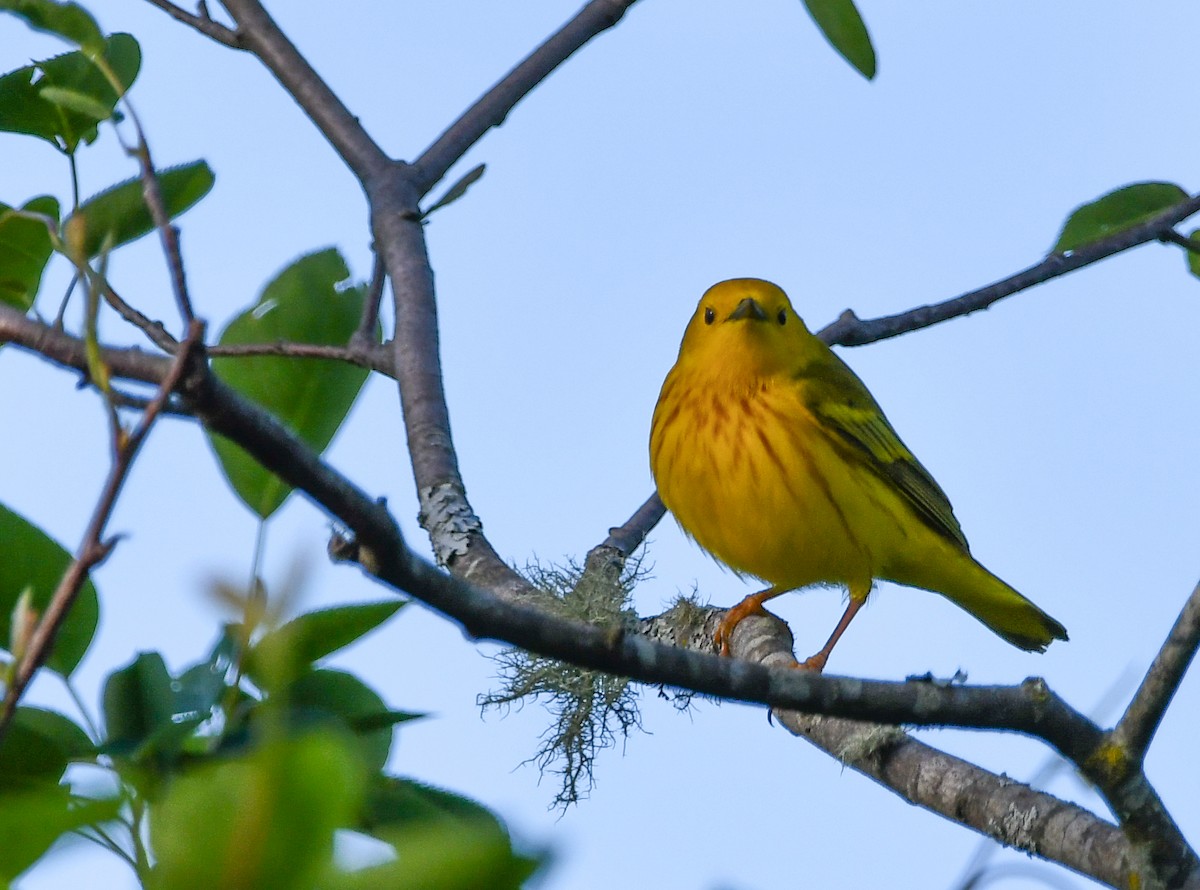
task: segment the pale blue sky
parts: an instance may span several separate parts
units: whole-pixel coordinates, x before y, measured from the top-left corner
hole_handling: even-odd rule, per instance
[[[713,281],[746,274],[778,281],[814,329],[851,307],[862,317],[892,313],[988,283],[1041,259],[1071,208],[1127,182],[1156,178],[1199,189],[1193,59],[1200,9],[1195,3],[861,3],[879,55],[879,77],[868,84],[828,48],[796,1],[642,0],[615,30],[600,37],[527,99],[450,174],[487,162],[484,180],[429,223],[451,417],[469,494],[496,548],[513,563],[581,557],[651,491],[645,446],[651,410],[693,304]],[[1200,573],[1195,362],[1200,289],[1175,248],[1152,245],[1012,298],[983,314],[842,354],[868,383],[900,433],[947,490],[977,557],[1067,625],[1072,640],[1039,657],[1015,650],[938,596],[884,586],[838,647],[829,672],[891,679],[964,670],[973,682],[1014,683],[1035,673],[1084,710],[1147,666]],[[904,803],[777,728],[756,708],[702,703],[688,716],[645,694],[645,733],[599,758],[593,797],[562,817],[546,809],[556,787],[526,765],[548,718],[537,706],[480,719],[474,698],[493,686],[494,665],[445,620],[415,606],[338,661],[376,686],[393,706],[437,714],[400,731],[393,769],[477,797],[503,815],[521,841],[555,850],[551,888],[948,887],[972,854],[974,835]],[[257,62],[198,37],[141,2],[91,2],[104,29],[132,31],[145,56],[133,97],[160,165],[205,158],[218,175],[214,192],[180,222],[194,301],[216,331],[296,255],[335,243],[361,278],[371,271],[362,194],[326,144]],[[578,3],[411,2],[274,5],[282,26],[386,149],[411,158],[486,87],[578,8]],[[174,667],[203,654],[222,615],[202,592],[212,575],[246,576],[255,524],[229,493],[193,424],[161,424],[132,476],[111,528],[130,533],[98,575],[104,622],[80,678],[91,702],[105,673],[158,645]],[[103,477],[107,448],[100,403],[69,376],[12,349],[0,350],[1,462],[0,499],[74,548]],[[329,457],[365,490],[387,497],[411,542],[423,547],[393,384],[372,380]],[[268,583],[301,554],[311,567],[309,606],[383,596],[354,571],[324,563],[325,517],[294,498],[271,528]],[[733,604],[749,589],[686,542],[669,520],[654,532],[637,609],[651,615],[694,585],[715,604]],[[1192,754],[1200,685],[1190,676],[1150,752],[1149,772],[1186,834],[1200,841],[1200,808]],[[68,196],[67,165],[36,141],[0,134],[0,199],[12,204],[49,189]],[[1024,738],[931,730],[920,737],[1016,778],[1032,776],[1048,750]],[[175,323],[157,244],[149,238],[115,257],[110,272],[129,301]],[[22,890],[133,884],[117,861],[82,847],[20,883]],[[842,606],[836,593],[821,591],[776,600],[806,656],[823,642]],[[136,173],[108,131],[80,160],[85,194]],[[60,51],[60,45],[0,16],[0,69]],[[1049,789],[1094,807],[1094,795],[1065,776]],[[51,683],[36,687],[37,699],[67,707]],[[43,312],[66,285],[58,267]],[[135,341],[111,322],[107,336]]]

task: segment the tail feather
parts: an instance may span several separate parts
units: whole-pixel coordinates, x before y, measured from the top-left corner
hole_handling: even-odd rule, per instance
[[[931,574],[940,575],[936,584],[921,583],[916,585],[943,595],[975,617],[1006,641],[1024,650],[1042,652],[1055,640],[1069,640],[1064,626],[1006,583],[991,573],[968,554],[960,551],[952,557],[937,560],[942,570],[932,573],[929,565],[923,566],[922,581],[928,581]],[[902,583],[912,584],[912,581],[896,578]]]

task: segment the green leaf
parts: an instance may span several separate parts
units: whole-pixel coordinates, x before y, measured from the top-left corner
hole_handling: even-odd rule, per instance
[[[91,799],[73,796],[67,787],[56,785],[46,785],[36,789],[13,793],[0,793],[0,836],[5,840],[0,846],[0,882],[8,882],[32,865],[62,836],[76,829],[110,821],[117,817],[122,802],[118,799]]]
[[[33,590],[32,604],[40,612],[44,611],[72,559],[67,551],[38,528],[0,504],[0,645],[5,645],[10,638],[12,613],[18,599],[28,586]],[[87,580],[83,584],[56,638],[46,666],[64,675],[69,675],[82,659],[96,631],[99,613],[97,592],[91,581]]]
[[[12,132],[39,137],[48,141],[60,148],[69,140],[59,132],[67,126],[60,126],[59,109],[52,103],[42,97],[36,78],[40,69],[31,65],[13,71],[0,77],[0,131]],[[96,138],[95,121],[90,121],[90,142]],[[82,136],[73,134],[74,138],[68,151],[72,151]]]
[[[33,307],[40,285],[41,278],[52,251],[50,235],[47,225],[40,221],[16,215],[9,206],[0,202],[0,302],[25,311]],[[59,215],[59,205],[55,197],[41,196],[31,200],[21,207],[22,211],[41,214],[57,222]]]
[[[1194,249],[1190,249],[1186,252],[1186,256],[1189,270],[1194,276],[1200,277],[1200,228],[1196,228],[1188,235],[1188,239],[1196,245]]]
[[[445,207],[463,197],[471,186],[483,176],[486,170],[486,164],[480,164],[469,171],[452,185],[443,196],[422,213],[422,219],[427,218],[436,211]]]
[[[157,864],[150,888],[221,888],[225,890],[314,887],[332,863],[334,830],[350,825],[360,804],[364,778],[362,767],[350,746],[336,736],[322,733],[271,743],[242,758],[197,769],[173,780],[161,804],[151,809],[150,824]]]
[[[101,30],[92,16],[76,3],[70,2],[63,3],[52,0],[0,0],[0,11],[9,11],[24,19],[30,27],[36,30],[55,34],[91,52],[102,52],[104,45],[104,40]]]
[[[58,782],[70,761],[95,757],[96,750],[84,731],[70,719],[56,712],[30,707],[18,707],[14,713],[13,719],[0,743],[0,793],[18,789],[25,789]]]
[[[364,636],[392,616],[406,601],[394,598],[386,601],[341,606],[305,613],[264,635],[249,653],[245,672],[259,686],[267,688],[289,682],[315,662]]]
[[[142,179],[138,177],[127,180],[104,191],[84,202],[64,224],[64,230],[77,218],[82,219],[85,227],[84,248],[87,257],[97,256],[103,249],[110,249],[135,240],[153,231],[155,226],[144,199]],[[214,183],[215,176],[204,160],[159,171],[157,177],[165,209],[172,220],[189,209],[210,191]]]
[[[16,132],[44,139],[68,154],[73,153],[81,142],[91,143],[97,138],[99,122],[119,118],[114,109],[120,96],[103,72],[83,52],[71,52],[27,66],[0,77],[0,131]],[[120,33],[110,36],[105,43],[103,57],[125,92],[132,84],[140,68],[141,58],[140,47],[132,36]]]
[[[383,828],[397,828],[432,822],[446,823],[471,823],[490,828],[500,836],[506,833],[498,818],[485,807],[472,799],[409,779],[378,774],[369,785],[358,828],[375,835]]]
[[[1142,182],[1120,188],[1074,210],[1068,218],[1051,252],[1060,253],[1074,250],[1139,224],[1188,198],[1188,194],[1179,185],[1163,182]]]
[[[380,696],[353,674],[321,668],[304,674],[283,692],[293,727],[331,725],[349,731],[357,737],[363,761],[371,772],[381,771],[386,764],[393,737],[391,725],[399,720],[389,720],[384,727],[370,725],[373,718],[404,713],[390,711]]]
[[[873,79],[876,73],[876,55],[866,27],[852,0],[804,0],[807,10],[831,46],[867,79]]]
[[[106,681],[103,692],[103,709],[106,728],[105,750],[119,755],[131,755],[156,734],[170,727],[175,713],[175,698],[170,675],[160,654],[156,652],[142,652],[129,665],[111,674]]]
[[[349,276],[347,265],[336,249],[331,248],[299,258],[266,286],[256,304],[232,320],[220,337],[220,345],[287,341],[312,344],[345,345],[357,327],[366,293],[362,286],[339,287]],[[348,413],[368,375],[368,370],[335,360],[264,356],[256,357],[215,357],[212,362],[213,372],[233,388],[267,409],[316,452],[324,451]],[[229,440],[210,434],[209,440],[234,491],[260,518],[268,518],[293,490]]]
[[[454,824],[425,823],[396,831],[386,831],[377,836],[395,847],[397,858],[378,866],[335,875],[322,882],[323,890],[390,890],[397,887],[414,890],[518,890],[542,863],[538,859],[514,854],[507,837],[480,823]]]
[[[366,734],[383,729],[389,729],[401,723],[423,719],[429,715],[424,713],[395,710],[386,710],[351,719],[348,724],[356,734]]]
[[[227,673],[231,663],[218,646],[207,661],[194,665],[183,672],[179,677],[176,683],[175,707],[178,713],[191,713],[208,715],[221,699],[228,687]]]

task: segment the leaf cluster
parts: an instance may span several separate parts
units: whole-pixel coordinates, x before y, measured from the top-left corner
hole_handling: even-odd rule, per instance
[[[57,711],[18,705],[0,733],[0,885],[31,869],[69,834],[88,838],[127,862],[145,887],[301,888],[458,887],[520,887],[539,861],[516,852],[498,817],[470,799],[388,771],[397,727],[423,715],[391,708],[362,678],[326,665],[327,658],[392,618],[404,603],[398,599],[311,611],[279,624],[258,592],[244,596],[226,592],[244,612],[242,621],[225,626],[205,658],[174,671],[157,651],[144,652],[106,676],[99,716],[82,713],[83,724]],[[106,274],[110,254],[157,229],[151,189],[171,222],[204,198],[216,182],[211,168],[200,160],[133,176],[83,200],[42,195],[0,206],[0,301],[24,313],[37,313],[45,270],[56,256],[68,264],[90,300],[83,336],[94,345],[97,312],[102,299],[169,351],[174,339],[119,298]],[[41,139],[68,158],[73,179],[84,148],[98,140],[104,124],[119,125],[142,59],[137,41],[128,34],[106,35],[82,6],[48,0],[0,0],[0,8],[73,44],[74,50],[0,75],[0,130]],[[288,265],[225,328],[216,345],[294,344],[343,347],[355,333],[367,296],[337,249],[308,253]],[[369,375],[362,367],[318,357],[222,354],[209,364],[218,379],[268,410],[318,454],[329,445]],[[21,515],[0,504],[0,688],[7,690],[73,558],[67,549]],[[233,492],[265,523],[293,490],[231,442],[210,433],[212,448]],[[98,630],[100,596],[92,580],[83,581],[42,665],[68,684]],[[339,839],[350,832],[373,838],[389,852],[367,867],[351,867],[337,854]],[[125,406],[108,384],[108,372],[97,348],[89,356],[89,370],[118,421]],[[138,128],[139,153],[149,158]]]
[[[405,885],[445,888],[473,886],[480,873],[494,876],[496,887],[518,887],[538,863],[514,851],[504,826],[488,811],[469,799],[387,772],[396,728],[423,715],[390,708],[378,693],[354,674],[324,666],[324,659],[391,619],[404,603],[397,599],[310,611],[275,627],[258,621],[248,599],[245,620],[225,626],[205,658],[172,672],[158,652],[144,652],[109,675],[104,684],[100,729],[88,730],[62,713],[20,706],[0,746],[0,880],[12,880],[39,860],[59,838],[72,833],[95,839],[129,862],[146,887],[345,888]],[[370,867],[350,869],[335,856],[335,840],[344,831],[365,835],[388,845],[395,853]],[[79,790],[85,774],[89,791]]]

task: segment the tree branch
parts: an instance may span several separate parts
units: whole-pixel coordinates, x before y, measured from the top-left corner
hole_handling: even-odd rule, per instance
[[[188,25],[199,32],[224,45],[236,49],[243,49],[238,32],[213,20],[209,16],[206,4],[201,0],[199,15],[188,12],[182,8],[166,0],[146,0],[153,5],[162,10],[175,20]]]
[[[641,544],[649,532],[665,515],[666,509],[655,491],[622,526],[611,528],[608,536],[600,546],[614,549],[624,557],[629,557]]]
[[[1169,705],[1200,646],[1200,583],[1192,592],[1138,690],[1112,733],[1111,741],[1124,750],[1126,756],[1134,763],[1140,765],[1144,760],[1147,749]]]
[[[1082,759],[1093,751],[1102,736],[1097,726],[1035,680],[1016,687],[936,687],[926,683],[867,681],[794,670],[768,670],[741,660],[656,645],[639,636],[562,619],[512,601],[515,595],[531,596],[535,590],[518,575],[521,591],[495,591],[449,576],[409,551],[390,512],[330,467],[267,412],[237,394],[203,366],[191,369],[177,389],[185,405],[206,427],[236,442],[268,469],[299,490],[349,528],[371,555],[363,561],[382,582],[411,593],[463,625],[473,637],[499,640],[572,663],[657,684],[663,683],[727,698],[858,719],[876,719],[886,722],[1015,730],[1043,739],[1072,759]],[[35,351],[63,365],[87,371],[83,341],[0,304],[0,341]],[[104,350],[101,354],[114,376],[162,385],[175,363],[134,349]],[[743,639],[757,624],[749,619],[739,624],[734,636],[736,645],[754,648],[754,638]]]
[[[360,181],[367,182],[393,163],[368,135],[356,116],[352,114],[284,34],[257,0],[222,0],[222,4],[237,23],[239,46],[252,52],[262,61],[313,122]]]
[[[855,680],[780,669],[660,646],[620,627],[598,628],[559,619],[520,604],[533,590],[494,553],[468,503],[456,460],[442,384],[432,273],[420,220],[419,199],[492,126],[497,125],[524,95],[595,34],[614,24],[633,1],[597,0],[510,73],[448,129],[412,167],[389,160],[254,0],[226,0],[241,42],[259,56],[312,119],[362,182],[371,204],[372,230],[393,283],[397,328],[393,352],[422,517],[438,557],[455,575],[447,575],[409,552],[391,515],[323,462],[268,415],[243,400],[201,367],[187,377],[182,388],[185,403],[207,427],[227,436],[354,530],[362,562],[383,582],[412,593],[460,623],[474,636],[498,639],[581,666],[728,698],[856,719],[1016,730],[1044,739],[1094,778],[1140,847],[1168,880],[1196,880],[1196,859],[1138,769],[1114,788],[1115,773],[1106,767],[1101,730],[1036,681],[1016,688],[960,687]],[[1007,280],[951,301],[864,323],[849,313],[822,333],[827,341],[857,346],[984,308],[1003,297],[1140,243],[1164,237],[1168,228],[1200,208],[1200,198],[1194,198],[1144,224],[1066,255],[1055,255]],[[24,328],[0,308],[0,341],[7,328],[60,353],[63,364],[83,348],[64,334]],[[609,541],[616,552],[631,550],[662,514],[653,497]],[[143,354],[127,349],[111,356],[132,370],[149,370]],[[738,626],[737,638],[752,632],[757,620],[749,619]]]
[[[615,25],[636,0],[591,0],[578,14],[536,49],[489,90],[430,145],[414,163],[415,173],[413,183],[419,197],[423,197],[470,148],[490,129],[501,124],[516,104],[572,55],[594,37]]]
[[[391,352],[377,344],[341,346],[282,341],[268,343],[240,344],[209,347],[208,354],[213,357],[281,356],[295,358],[316,358],[350,363],[394,378]]]
[[[911,738],[898,728],[777,710],[773,714],[785,728],[908,801],[1003,844],[1052,861],[1120,890],[1133,886],[1135,877],[1145,877],[1136,851],[1119,828],[1083,808],[984,769]]]
[[[1148,848],[1148,858],[1175,880],[1200,880],[1195,857],[1141,774],[1126,779],[1116,795],[1094,764],[1103,761],[1104,739],[1097,726],[1036,680],[1015,687],[952,687],[920,682],[891,683],[830,676],[748,662],[763,645],[759,638],[768,620],[752,616],[738,625],[731,640],[738,658],[729,659],[654,643],[651,638],[616,627],[599,627],[566,620],[513,601],[533,592],[523,580],[494,592],[444,573],[409,551],[393,518],[384,507],[339,475],[272,417],[234,393],[202,365],[191,369],[179,386],[185,405],[210,429],[234,440],[267,468],[304,493],[355,533],[358,558],[379,580],[416,597],[457,622],[473,637],[495,639],[579,666],[730,699],[819,714],[887,723],[1014,730],[1045,740],[1093,778],[1120,816],[1134,820],[1136,841]],[[32,348],[60,363],[86,370],[83,342],[8,307],[0,306],[0,341]],[[161,382],[171,365],[137,350],[105,350],[104,359],[118,377],[134,371]],[[706,625],[694,639],[711,651],[712,633]],[[710,625],[719,610],[700,610]]]
[[[987,308],[998,300],[1145,243],[1170,238],[1177,223],[1200,211],[1200,194],[1162,212],[1145,222],[1089,244],[1067,254],[1053,253],[1037,264],[993,284],[940,303],[919,307],[900,314],[866,321],[859,319],[848,309],[834,322],[818,333],[828,345],[858,346],[910,332]]]

